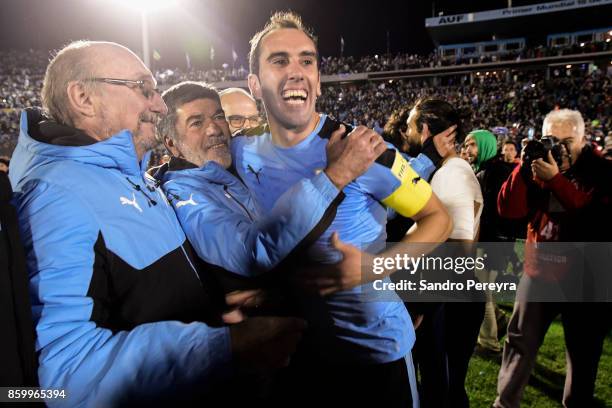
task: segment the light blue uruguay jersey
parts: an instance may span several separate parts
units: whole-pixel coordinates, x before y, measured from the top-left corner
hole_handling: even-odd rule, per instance
[[[338,292],[325,298],[300,292],[296,300],[304,316],[309,322],[310,346],[316,348],[316,353],[331,362],[387,363],[402,358],[410,351],[415,340],[414,330],[407,310],[398,297],[391,301],[386,293],[385,302],[377,301],[372,285],[363,285],[347,291]],[[336,263],[342,255],[330,247],[330,237],[336,230],[342,240],[370,253],[378,253],[385,247],[386,238],[387,206],[408,217],[420,211],[431,195],[430,185],[418,176],[403,157],[391,146],[369,170],[344,188],[345,198],[338,208],[334,221],[309,250],[310,259],[322,263]],[[265,212],[270,212],[278,198],[300,179],[309,178],[326,167],[326,145],[331,134],[339,123],[322,114],[315,130],[299,144],[286,148],[275,145],[269,132],[254,136],[238,136],[232,140],[232,149],[236,171],[252,192]]]

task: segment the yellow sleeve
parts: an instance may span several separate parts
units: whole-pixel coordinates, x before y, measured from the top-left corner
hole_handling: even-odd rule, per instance
[[[406,160],[400,153],[396,151],[394,161],[391,170],[392,174],[400,181],[400,186],[391,194],[382,200],[383,205],[390,207],[403,216],[407,217],[411,217],[421,211],[428,201],[432,194],[431,186],[417,174]]]

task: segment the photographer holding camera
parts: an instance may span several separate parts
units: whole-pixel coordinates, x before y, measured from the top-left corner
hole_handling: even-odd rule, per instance
[[[498,395],[494,407],[518,407],[525,387],[535,363],[537,352],[553,319],[561,313],[566,340],[567,370],[563,400],[564,407],[592,407],[595,381],[604,338],[610,327],[609,303],[529,302],[522,296],[540,282],[566,282],[577,274],[580,266],[570,254],[556,265],[538,258],[536,253],[543,249],[530,245],[534,256],[527,262],[529,243],[558,242],[612,242],[612,232],[610,224],[612,164],[601,157],[585,140],[584,120],[578,111],[562,109],[550,112],[544,119],[542,131],[544,137],[539,141],[530,141],[524,149],[520,166],[517,166],[501,188],[498,198],[498,210],[501,216],[514,219],[528,216],[525,271],[509,325],[498,381]],[[593,320],[589,316],[599,316]]]

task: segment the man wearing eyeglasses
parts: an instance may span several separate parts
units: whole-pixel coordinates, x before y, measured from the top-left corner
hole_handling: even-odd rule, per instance
[[[385,148],[382,138],[371,139],[362,133],[341,140],[339,131],[327,147],[328,162],[325,169],[312,177],[300,180],[284,194],[270,214],[264,215],[247,188],[229,169],[232,162],[229,146],[230,140],[229,128],[216,90],[208,84],[186,81],[173,86],[164,92],[163,98],[170,112],[158,125],[158,137],[172,154],[170,162],[156,171],[155,177],[163,180],[163,188],[174,208],[186,234],[201,259],[243,277],[251,278],[278,267],[290,254],[294,256],[311,243],[333,220],[336,209],[345,197],[341,190],[353,179],[364,173]]]
[[[254,128],[260,125],[262,120],[257,108],[256,102],[252,96],[241,88],[227,88],[219,93],[223,110],[227,120],[231,134],[235,135],[241,130]]]
[[[126,48],[114,43],[79,41],[66,46],[51,61],[46,72],[42,93],[43,109],[26,109],[21,116],[21,132],[9,171],[27,259],[33,318],[37,333],[36,350],[39,354],[39,381],[42,388],[66,390],[67,398],[60,403],[72,406],[112,406],[154,402],[160,405],[181,395],[193,396],[194,387],[208,399],[210,391],[226,378],[231,368],[267,368],[285,364],[304,327],[302,320],[289,318],[254,318],[243,321],[240,313],[220,313],[227,306],[241,306],[253,300],[250,292],[231,295],[226,304],[209,281],[209,270],[199,265],[170,204],[151,178],[145,173],[149,149],[155,145],[155,124],[167,111],[151,73],[138,57]],[[269,357],[267,361],[255,358],[262,353]],[[222,322],[237,323],[228,328]]]
[[[542,135],[555,138],[567,154],[558,164],[550,151],[545,157],[530,161],[523,158],[503,184],[497,199],[497,210],[502,217],[512,219],[527,218],[526,244],[524,249],[525,265],[508,328],[497,385],[498,395],[493,406],[499,408],[514,408],[520,405],[523,393],[535,364],[538,351],[553,320],[560,314],[563,326],[566,348],[567,371],[562,401],[564,407],[594,407],[594,386],[604,341],[612,326],[610,303],[595,303],[607,299],[589,293],[591,288],[601,289],[609,298],[610,282],[601,277],[609,276],[612,204],[612,167],[585,139],[585,122],[580,112],[568,109],[550,111],[543,120]],[[576,248],[584,247],[582,255]]]

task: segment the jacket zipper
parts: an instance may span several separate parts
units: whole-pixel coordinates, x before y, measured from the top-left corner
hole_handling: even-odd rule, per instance
[[[223,187],[225,195],[227,198],[231,199],[241,207],[247,215],[252,222],[254,222],[255,221],[253,217],[246,207],[229,192],[228,187],[229,186],[225,185]]]
[[[188,255],[185,250],[182,244],[180,245],[181,249],[184,255],[195,274],[200,284],[202,284],[201,279],[196,269]]]
[[[202,286],[202,282],[197,270],[193,264],[192,261],[188,255],[182,243],[180,245],[182,251],[190,266],[196,277]],[[173,220],[169,218],[167,211],[170,209],[174,214],[174,210],[167,206],[161,206],[161,210],[162,210],[166,218],[169,222],[171,225]],[[159,192],[160,188],[161,187],[157,187],[153,190]],[[161,194],[165,194],[162,189]],[[178,223],[178,220],[175,221]]]

